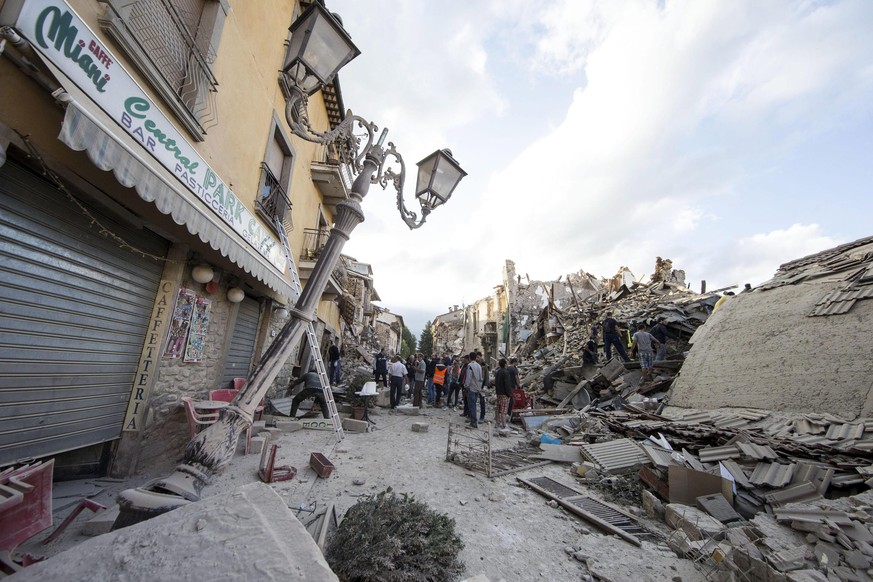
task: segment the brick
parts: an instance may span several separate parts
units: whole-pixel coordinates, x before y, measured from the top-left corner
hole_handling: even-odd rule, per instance
[[[428,432],[429,424],[421,422],[416,422],[411,425],[412,432],[417,432],[421,433]]]
[[[364,433],[369,432],[369,424],[367,421],[351,419],[352,418],[345,418],[342,422],[342,427],[344,431],[353,432]]]
[[[298,421],[286,420],[281,420],[276,422],[276,428],[282,432],[294,432],[302,430],[303,426],[302,422]]]

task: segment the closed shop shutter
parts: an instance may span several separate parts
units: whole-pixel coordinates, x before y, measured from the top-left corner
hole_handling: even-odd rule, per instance
[[[52,185],[10,161],[0,168],[0,466],[24,458],[45,456],[105,442],[119,437],[164,263],[122,248],[118,241],[100,234],[100,229],[82,210]],[[168,242],[151,232],[121,224],[89,207],[88,212],[111,232],[122,236],[131,247],[158,257],[166,256]]]
[[[259,302],[247,296],[240,304],[234,328],[232,332],[222,380],[222,386],[230,386],[234,378],[248,376],[252,360],[257,334],[259,318]]]

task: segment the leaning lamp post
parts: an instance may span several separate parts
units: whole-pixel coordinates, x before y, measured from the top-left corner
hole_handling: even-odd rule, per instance
[[[287,97],[286,118],[294,134],[308,141],[335,146],[356,175],[349,198],[338,205],[330,236],[304,289],[290,313],[290,318],[254,369],[248,382],[229,406],[221,411],[218,421],[207,427],[188,443],[183,461],[170,476],[155,480],[139,488],[123,491],[119,497],[120,514],[115,527],[123,527],[198,500],[202,489],[233,456],[240,436],[252,422],[254,411],[297,346],[308,324],[315,320],[315,310],[345,244],[354,228],[365,219],[360,204],[372,184],[379,184],[384,190],[390,183],[397,193],[397,204],[402,220],[412,229],[420,227],[431,211],[448,201],[459,182],[466,175],[447,149],[437,150],[419,163],[415,193],[421,207],[421,216],[407,209],[403,200],[405,165],[393,142],[385,145],[386,129],[376,138],[378,126],[349,112],[343,122],[328,132],[319,132],[311,126],[307,113],[308,98],[332,80],[340,68],[359,54],[340,21],[315,1],[293,24],[287,57],[282,69],[282,80]]]

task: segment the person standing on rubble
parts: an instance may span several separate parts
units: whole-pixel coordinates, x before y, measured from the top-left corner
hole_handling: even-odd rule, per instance
[[[516,403],[513,390],[522,390],[520,378],[520,373],[518,367],[518,358],[512,357],[509,361],[509,365],[507,369],[511,376],[512,380],[512,386],[507,414],[507,418],[511,419],[512,412],[516,406],[523,407],[524,403],[523,401]]]
[[[330,383],[334,386],[338,386],[341,382],[341,353],[336,341],[335,339],[331,344],[329,351]]]
[[[612,311],[608,311],[602,325],[604,344],[604,350],[607,362],[612,358],[611,346],[614,346],[618,354],[625,363],[630,361],[619,335],[619,327],[617,321],[614,319]]]
[[[383,387],[388,387],[388,360],[384,350],[384,347],[375,356],[373,374],[377,385],[381,377]]]
[[[468,391],[466,387],[466,376],[469,366],[471,360],[470,355],[463,355],[463,364],[459,376],[459,381],[462,388],[463,410],[460,416],[465,417],[469,417],[468,395]]]
[[[498,367],[495,377],[495,386],[497,398],[496,423],[498,429],[502,429],[507,427],[507,417],[509,404],[513,387],[514,387],[512,375],[507,368],[507,359],[501,358],[498,363]]]
[[[479,364],[482,371],[482,380],[481,389],[479,393],[479,399],[480,413],[479,422],[484,422],[486,415],[486,404],[485,391],[490,385],[490,371],[488,366],[484,362],[484,358],[482,352],[476,351],[476,356],[475,361]]]
[[[632,350],[636,350],[639,356],[642,373],[642,383],[649,382],[653,367],[654,355],[654,350],[657,346],[658,342],[651,334],[647,332],[647,327],[643,322],[639,326],[638,331],[634,334],[632,344]]]
[[[439,360],[435,366],[432,381],[433,381],[435,398],[434,402],[434,406],[440,409],[443,394],[444,386],[446,382],[447,368],[443,361]]]
[[[469,426],[472,428],[478,428],[477,402],[478,402],[484,380],[481,366],[478,362],[478,357],[475,352],[471,352],[470,357],[470,362],[467,366],[465,377],[465,387],[467,391],[467,407],[469,411]]]
[[[411,354],[406,358],[407,378],[407,384],[405,396],[407,398],[411,398],[414,383],[415,373],[415,354]]]
[[[593,337],[590,337],[583,345],[582,356],[583,364],[596,364],[598,359],[597,346]]]
[[[676,339],[676,336],[669,331],[665,323],[665,317],[662,316],[657,318],[655,326],[651,329],[650,334],[658,341],[658,346],[654,361],[659,362],[665,360],[667,355],[667,344],[668,338]]]

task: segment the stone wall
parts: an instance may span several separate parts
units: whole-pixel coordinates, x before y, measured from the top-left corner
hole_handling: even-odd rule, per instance
[[[845,285],[845,281],[804,283],[740,294],[724,303],[698,331],[688,358],[683,366],[670,400],[670,406],[706,409],[725,407],[749,407],[800,413],[828,413],[849,419],[873,414],[873,375],[870,370],[873,359],[873,343],[867,338],[873,318],[873,300],[857,301],[847,314],[811,317],[807,316],[826,293]]]

